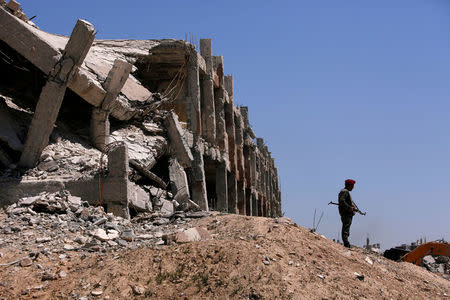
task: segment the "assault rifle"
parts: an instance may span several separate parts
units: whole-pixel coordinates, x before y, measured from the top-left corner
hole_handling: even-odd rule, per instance
[[[366,212],[364,212],[360,211],[358,207],[357,208],[356,204],[354,204],[355,206],[355,212],[356,212],[362,215],[366,215]],[[329,206],[330,204],[337,205],[338,207],[339,203],[334,202],[330,201],[328,204]]]

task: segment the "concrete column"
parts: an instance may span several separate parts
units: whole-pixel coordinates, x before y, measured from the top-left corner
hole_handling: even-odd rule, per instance
[[[110,141],[110,136],[109,138],[110,131],[109,114],[112,107],[129,76],[129,75],[133,66],[124,60],[116,59],[112,67],[104,84],[106,95],[100,107],[92,109],[90,129],[90,135],[91,141],[96,148],[103,151],[105,147]]]
[[[253,147],[249,148],[249,161],[250,177],[251,181],[250,186],[257,188],[257,170],[256,151],[255,146],[251,146]]]
[[[226,130],[228,138],[228,158],[230,166],[230,170],[235,173],[236,173],[237,164],[236,161],[236,156],[235,133],[234,110],[234,104],[231,97],[230,99],[229,97],[229,101],[225,103],[225,112]]]
[[[227,176],[228,196],[228,212],[231,213],[238,213],[237,200],[237,183],[236,178],[234,172],[227,172]]]
[[[235,133],[236,155],[236,167],[237,171],[236,172],[237,180],[240,181],[245,181],[244,164],[243,148],[244,144],[244,130],[243,132],[244,126],[241,114],[240,114],[239,110],[235,109],[234,113],[235,129]]]
[[[26,167],[33,167],[37,162],[43,150],[48,144],[49,138],[59,113],[68,83],[77,71],[84,60],[94,40],[95,32],[93,25],[83,20],[78,20],[69,40],[64,50],[63,55],[57,64],[49,74],[49,79],[42,89],[28,133],[24,148],[20,160],[20,165]]]
[[[246,215],[246,204],[245,185],[242,179],[241,181],[237,181],[237,203],[239,214],[244,215]]]
[[[257,216],[262,216],[261,199],[262,183],[261,178],[261,161],[260,154],[257,148],[255,148],[256,171],[256,176],[255,174],[256,179],[256,183],[257,203]]]
[[[95,147],[101,151],[105,150],[105,146],[110,143],[110,130],[109,113],[100,108],[93,108],[91,113],[90,130],[90,135],[91,141]]]
[[[266,216],[269,217],[270,217],[270,205],[271,201],[270,186],[270,182],[269,167],[267,159],[267,157],[264,159],[266,160],[265,165],[266,163],[265,174],[265,178],[266,196]]]
[[[253,213],[252,192],[253,187],[252,186],[251,169],[250,152],[251,148],[247,145],[244,145],[244,152],[243,150],[244,158],[244,168],[246,188],[246,214],[248,215],[252,215]]]
[[[277,168],[275,166],[274,170],[275,172],[276,186],[276,190],[277,206],[277,210],[278,216],[280,216],[282,215],[281,202],[281,190],[279,181],[278,172]]]
[[[222,154],[228,157],[228,137],[226,129],[225,112],[225,97],[226,99],[225,93],[226,93],[223,87],[217,88],[214,97],[215,103],[216,125],[216,142]]]
[[[252,210],[251,215],[253,216],[257,216],[258,214],[258,204],[257,193],[255,189],[251,189],[251,195],[250,197],[252,205]]]
[[[219,88],[221,87],[225,88],[224,77],[224,73],[223,56],[213,56],[213,68],[216,72]]]
[[[128,177],[129,170],[128,149],[126,144],[120,144],[109,151],[108,156],[108,166],[109,174],[103,186],[103,203],[105,203],[107,207],[107,212],[125,218],[129,219],[129,195],[130,191]]]
[[[231,75],[227,75],[225,76],[224,77],[224,85],[225,89],[228,93],[229,97],[234,99],[233,76]]]
[[[202,145],[200,145],[200,141],[197,141],[192,150],[193,158],[194,158],[194,162],[191,169],[192,171],[192,199],[195,203],[199,205],[201,209],[207,211],[209,210],[208,205],[206,186],[205,176],[204,169],[203,152]]]
[[[188,62],[186,82],[187,91],[186,104],[186,110],[188,127],[194,135],[194,139],[200,136],[202,131],[201,128],[201,116],[200,93],[199,70],[197,55],[196,51],[193,46],[189,46],[189,51],[191,51]]]
[[[217,210],[223,212],[228,212],[228,196],[227,177],[227,173],[226,164],[224,163],[218,163],[216,169],[216,192],[217,206]]]
[[[203,137],[208,143],[215,145],[216,143],[216,115],[215,110],[214,91],[213,72],[212,49],[212,39],[200,39],[200,49],[202,57],[205,59],[206,65],[206,75],[201,79],[202,90],[201,101]]]

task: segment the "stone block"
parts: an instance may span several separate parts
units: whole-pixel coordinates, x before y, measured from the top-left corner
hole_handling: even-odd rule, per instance
[[[182,167],[179,163],[178,160],[174,158],[169,161],[169,175],[171,183],[172,188],[172,192],[175,196],[174,195],[174,199],[180,203],[186,202],[190,199],[189,188],[187,179],[187,175]]]
[[[184,131],[181,126],[178,120],[178,116],[174,112],[170,112],[165,120],[165,124],[167,128],[169,137],[171,144],[172,149],[176,157],[181,165],[185,168],[190,167],[193,161],[193,156],[187,142],[184,137]]]
[[[129,192],[129,206],[133,208],[138,211],[152,211],[152,204],[150,200],[150,195],[144,190],[137,185],[131,182],[130,181],[128,186]]]

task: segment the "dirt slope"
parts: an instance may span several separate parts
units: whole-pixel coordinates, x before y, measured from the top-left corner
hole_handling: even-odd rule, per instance
[[[406,263],[396,263],[360,249],[347,249],[317,234],[310,233],[307,229],[290,223],[284,218],[277,220],[258,217],[249,217],[233,215],[225,215],[194,220],[192,226],[207,227],[212,235],[211,240],[148,248],[129,249],[118,252],[97,253],[65,252],[65,259],[60,259],[60,252],[47,256],[41,255],[28,267],[14,266],[0,267],[0,299],[93,299],[293,299],[450,299],[450,281],[419,267]],[[25,255],[13,249],[3,248],[0,265]],[[53,280],[42,280],[45,269],[59,275]],[[358,279],[355,272],[365,276],[363,280]]]

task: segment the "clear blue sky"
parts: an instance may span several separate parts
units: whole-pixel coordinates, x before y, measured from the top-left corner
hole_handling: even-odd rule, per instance
[[[351,242],[362,246],[368,233],[372,242],[381,242],[383,248],[413,241],[421,237],[450,240],[450,27],[450,0],[307,1],[50,1],[20,0],[28,17],[37,15],[35,22],[42,30],[69,35],[78,17],[91,21],[98,31],[97,38],[116,39],[133,39],[184,38],[186,33],[192,33],[197,38],[213,38],[213,54],[224,56],[225,73],[234,75],[236,104],[249,106],[250,120],[257,135],[264,137],[278,166],[282,190],[283,211],[301,225],[311,227],[314,210],[325,213],[318,231],[331,238],[338,237],[340,222],[336,207],[326,206],[330,200],[335,200],[345,178],[352,178],[358,181],[352,196],[361,209],[368,212],[366,217],[356,216],[352,226]]]

